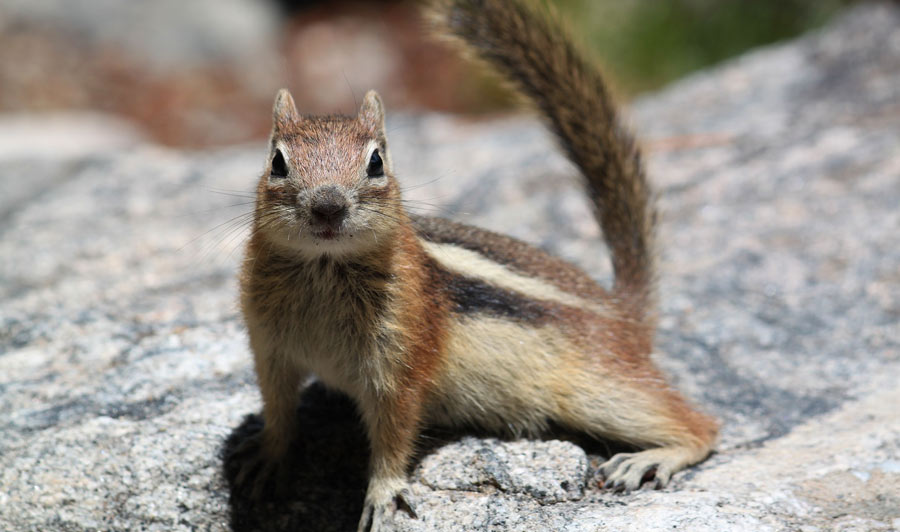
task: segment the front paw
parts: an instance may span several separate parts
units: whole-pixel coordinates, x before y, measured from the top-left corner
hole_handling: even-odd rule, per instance
[[[258,433],[246,438],[226,456],[226,462],[231,463],[231,470],[235,472],[232,478],[235,491],[252,500],[261,500],[267,498],[271,498],[282,483],[279,472],[283,471],[277,460],[273,460],[264,450],[262,433]]]
[[[410,497],[409,491],[405,487],[394,491],[392,496],[383,494],[379,497],[367,495],[366,501],[358,527],[358,532],[381,532],[394,529],[394,517],[398,509],[403,511],[413,518],[418,518]],[[370,488],[368,492],[372,493],[374,489]]]

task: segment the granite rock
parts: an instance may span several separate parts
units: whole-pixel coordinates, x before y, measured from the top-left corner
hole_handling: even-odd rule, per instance
[[[703,464],[677,475],[667,489],[620,495],[600,491],[593,473],[612,448],[571,435],[550,433],[546,439],[505,441],[487,435],[428,431],[411,474],[411,497],[419,518],[397,512],[397,530],[898,530],[900,520],[900,209],[900,5],[863,3],[822,31],[756,52],[684,80],[630,108],[662,204],[662,318],[656,358],[680,389],[724,422],[719,451]],[[147,144],[120,126],[105,121],[109,133],[85,135],[79,120],[46,121],[45,133],[67,141],[66,150],[0,150],[0,517],[2,530],[348,530],[356,526],[365,487],[367,444],[350,400],[313,383],[304,391],[298,415],[303,421],[286,472],[289,484],[259,504],[230,490],[235,464],[228,452],[258,428],[260,403],[236,302],[236,276],[254,181],[263,167],[261,144],[206,152],[178,152]],[[389,129],[400,178],[419,212],[449,216],[513,234],[569,258],[602,280],[610,278],[607,258],[569,167],[535,119],[519,116],[478,124],[441,115],[392,115]],[[22,140],[16,128],[0,117],[0,145]]]

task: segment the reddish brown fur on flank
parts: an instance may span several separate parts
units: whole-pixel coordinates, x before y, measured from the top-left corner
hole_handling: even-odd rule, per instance
[[[406,225],[399,228],[400,233],[394,243],[399,251],[395,257],[394,271],[397,277],[394,282],[403,289],[397,294],[396,306],[400,311],[397,317],[398,326],[403,333],[407,348],[409,363],[401,376],[404,386],[415,388],[425,388],[431,383],[443,355],[448,315],[448,301],[435,281],[421,265],[425,259],[425,253],[410,226]]]

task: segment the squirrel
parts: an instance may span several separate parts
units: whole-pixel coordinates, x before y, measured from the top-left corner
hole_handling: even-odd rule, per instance
[[[606,489],[632,491],[646,482],[662,488],[676,471],[707,458],[717,437],[717,422],[696,410],[668,384],[651,360],[657,311],[654,243],[656,214],[637,143],[619,119],[601,74],[577,49],[556,17],[520,0],[436,0],[429,8],[437,29],[495,69],[536,105],[581,175],[611,257],[615,279],[608,290],[574,266],[513,238],[443,219],[412,215],[404,207],[385,132],[385,109],[377,92],[368,91],[356,117],[299,115],[289,91],[282,89],[275,99],[266,168],[258,183],[253,225],[240,278],[242,308],[263,401],[264,427],[256,437],[257,462],[242,466],[237,483],[259,487],[285,457],[294,429],[299,386],[313,373],[326,386],[349,394],[359,409],[371,447],[369,481],[358,530],[384,530],[398,508],[416,516],[408,498],[406,472],[419,434],[424,425],[473,426],[516,436],[540,434],[553,424],[594,437],[625,442],[643,450],[615,455],[598,468]]]

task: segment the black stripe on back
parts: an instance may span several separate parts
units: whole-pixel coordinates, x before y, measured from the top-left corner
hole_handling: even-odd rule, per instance
[[[482,314],[529,322],[541,322],[549,318],[549,309],[544,305],[513,291],[500,288],[478,279],[474,279],[448,270],[429,257],[426,264],[434,285],[446,295],[451,304],[451,311],[460,314]]]

